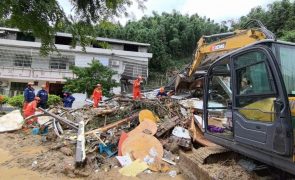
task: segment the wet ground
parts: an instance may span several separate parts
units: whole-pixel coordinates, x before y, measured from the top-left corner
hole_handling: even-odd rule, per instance
[[[74,156],[66,156],[58,151],[50,150],[52,143],[42,144],[40,136],[34,136],[29,134],[25,134],[19,131],[14,133],[8,133],[0,134],[0,175],[1,173],[0,180],[14,179],[17,180],[36,180],[43,179],[41,180],[62,179],[103,179],[118,180],[141,179],[148,180],[152,179],[157,180],[166,180],[172,178],[166,173],[153,173],[149,174],[144,172],[133,178],[122,176],[118,171],[119,167],[112,168],[107,170],[103,167],[101,170],[89,172],[90,171],[77,172],[76,176],[70,177],[66,172],[67,168],[73,168]],[[183,176],[180,174],[172,179],[179,180],[184,180]]]

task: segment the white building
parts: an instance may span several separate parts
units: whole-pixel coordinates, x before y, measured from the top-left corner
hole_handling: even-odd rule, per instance
[[[103,42],[108,43],[110,49],[104,49],[96,45],[92,45],[92,47],[86,47],[86,52],[82,52],[82,47],[78,46],[74,49],[69,46],[72,38],[71,34],[63,33],[57,33],[55,37],[55,43],[59,53],[53,53],[48,56],[41,56],[39,51],[41,44],[39,39],[27,34],[22,33],[18,29],[6,28],[0,28],[0,94],[5,94],[11,96],[22,93],[28,81],[32,81],[36,84],[35,89],[38,90],[44,83],[47,87],[50,94],[62,95],[62,89],[65,82],[65,77],[71,78],[75,77],[69,68],[72,65],[83,67],[87,66],[93,59],[99,60],[102,64],[110,67],[118,73],[113,78],[120,82],[121,82],[121,87],[116,88],[116,92],[129,90],[123,85],[130,79],[134,79],[137,75],[141,75],[146,78],[148,75],[148,62],[152,55],[151,53],[147,53],[148,44],[121,40],[97,37],[97,42]]]

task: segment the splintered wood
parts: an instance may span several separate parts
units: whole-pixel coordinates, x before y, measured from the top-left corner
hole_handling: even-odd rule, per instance
[[[173,128],[178,124],[179,124],[181,120],[180,119],[178,116],[174,116],[176,117],[172,117],[170,120],[166,121],[162,124],[160,126],[158,129],[158,130],[155,136],[158,137],[160,137],[167,132]]]
[[[138,113],[136,113],[131,116],[126,118],[113,123],[107,125],[103,127],[90,131],[86,132],[85,135],[94,134],[92,133],[100,132],[104,132],[108,130],[119,126],[123,124],[133,120],[138,117]]]

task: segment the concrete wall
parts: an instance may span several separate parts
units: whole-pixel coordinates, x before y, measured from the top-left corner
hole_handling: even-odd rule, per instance
[[[79,53],[75,55],[75,66],[84,67],[90,66],[88,64],[92,62],[93,59],[98,60],[104,65],[107,66],[109,65],[109,58],[110,57],[101,55],[87,54],[86,53],[82,54]]]

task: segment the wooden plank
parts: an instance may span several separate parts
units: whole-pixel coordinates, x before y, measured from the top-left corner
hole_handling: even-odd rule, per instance
[[[138,112],[136,113],[131,116],[126,118],[113,123],[107,125],[97,129],[90,131],[86,132],[85,135],[94,134],[92,133],[100,132],[104,132],[115,127],[119,127],[118,126],[130,121],[135,120],[133,119],[137,118],[139,113]]]
[[[217,146],[216,144],[210,141],[205,138],[203,133],[199,127],[195,125],[194,117],[192,117],[191,120],[191,124],[189,130],[191,132],[193,141],[198,143],[204,146],[210,146],[208,147]]]
[[[170,120],[168,120],[161,124],[155,136],[158,137],[160,137],[161,136],[174,127],[179,123],[180,123],[180,118],[177,116],[172,117]]]

